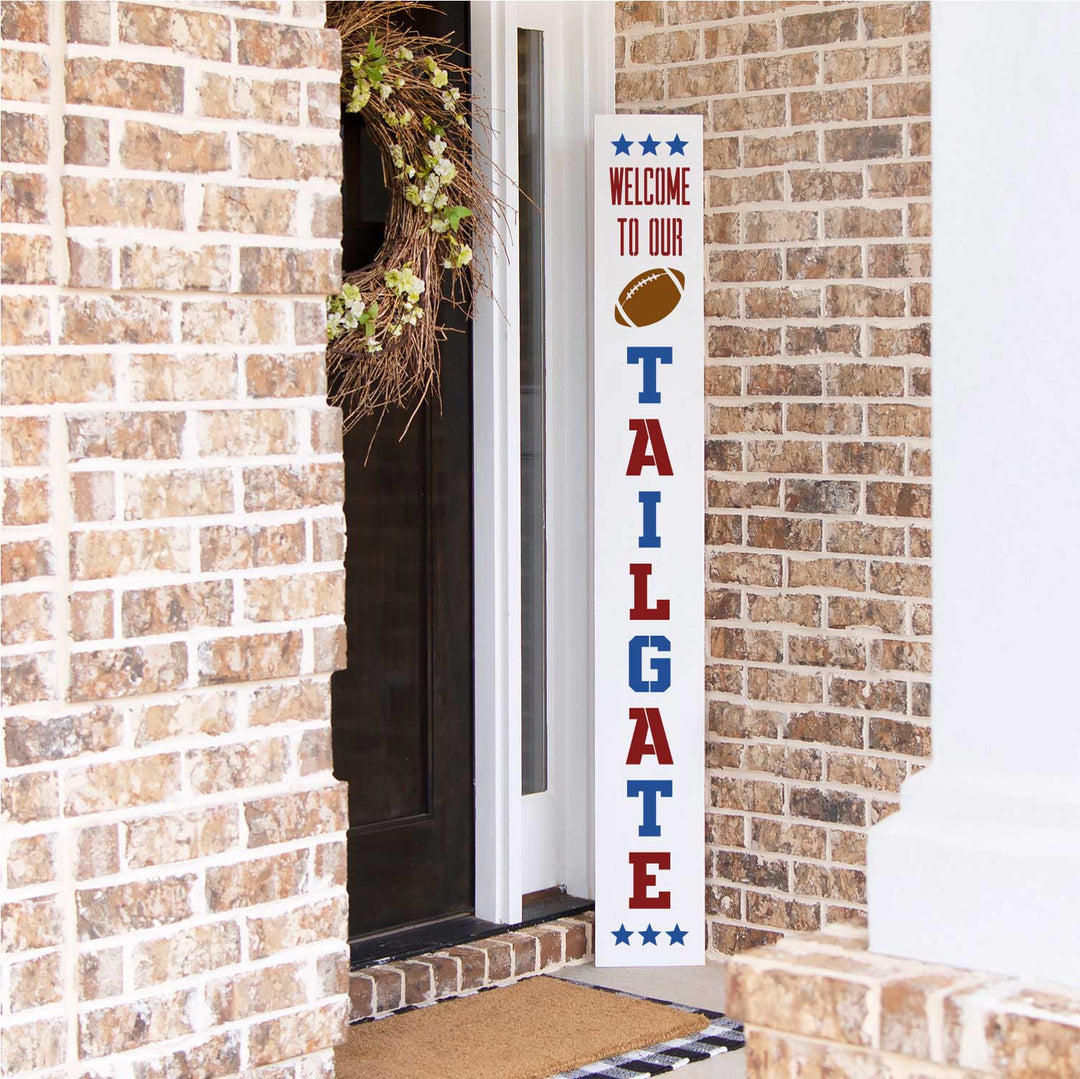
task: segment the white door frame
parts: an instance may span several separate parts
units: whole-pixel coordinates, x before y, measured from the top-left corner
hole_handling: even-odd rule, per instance
[[[491,296],[479,298],[474,326],[474,441],[475,909],[478,917],[509,924],[520,922],[527,829],[537,831],[534,806],[524,812],[521,790],[521,642],[518,325],[518,282],[516,258],[517,162],[517,27],[544,29],[558,79],[546,78],[546,114],[558,137],[547,146],[545,189],[562,206],[576,198],[581,212],[550,215],[545,223],[547,314],[548,386],[547,464],[549,479],[548,536],[548,652],[549,760],[559,802],[555,814],[543,811],[545,840],[566,852],[561,870],[572,893],[592,896],[591,717],[592,685],[590,618],[592,529],[588,509],[591,505],[591,349],[590,274],[592,117],[614,110],[614,8],[610,2],[525,3],[472,0],[472,59],[478,99],[492,121],[490,138],[485,134],[489,183],[508,208],[508,221],[500,222],[490,258]],[[560,513],[558,495],[570,488],[584,513]]]

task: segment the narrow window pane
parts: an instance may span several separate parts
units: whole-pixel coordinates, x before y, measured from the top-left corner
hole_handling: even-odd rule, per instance
[[[545,512],[545,382],[543,204],[544,123],[543,110],[543,39],[541,31],[518,29],[519,206],[520,411],[522,716],[522,794],[534,794],[547,788]]]

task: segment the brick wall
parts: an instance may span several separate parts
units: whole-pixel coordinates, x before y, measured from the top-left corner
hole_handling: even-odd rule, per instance
[[[173,5],[7,2],[2,5],[3,439],[3,955],[0,1048],[4,1075],[40,1070],[137,1078],[229,1074],[292,1059],[275,1077],[329,1075],[346,1005],[345,788],[331,776],[328,675],[344,661],[340,417],[325,405],[323,293],[338,286],[340,239],[337,34],[323,30],[323,3],[283,2]]]
[[[929,5],[746,2],[626,2],[616,6],[617,101],[624,111],[686,111],[704,115],[706,132],[707,502],[708,727],[707,904],[712,949],[728,952],[775,938],[776,933],[865,916],[865,832],[897,807],[899,784],[929,753],[930,588],[929,381]]]

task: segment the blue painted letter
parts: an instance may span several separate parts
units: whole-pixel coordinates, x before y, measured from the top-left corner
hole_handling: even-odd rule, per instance
[[[657,363],[668,365],[672,364],[673,352],[672,347],[628,347],[627,352],[627,364],[636,365],[639,361],[643,364],[642,381],[642,389],[638,396],[639,403],[661,403],[661,395],[657,388]]]
[[[639,635],[629,639],[629,686],[634,692],[651,693],[665,692],[670,686],[671,662],[667,657],[655,657],[650,660],[650,669],[654,676],[652,681],[645,681],[643,666],[645,648],[652,648],[665,653],[670,653],[670,642],[667,637],[658,635],[649,636]]]
[[[671,780],[627,780],[627,798],[633,798],[643,795],[642,823],[638,828],[638,836],[643,837],[659,837],[662,831],[657,821],[657,797],[671,798],[673,791],[673,785]]]

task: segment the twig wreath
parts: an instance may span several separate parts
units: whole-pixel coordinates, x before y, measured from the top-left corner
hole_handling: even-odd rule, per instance
[[[331,401],[343,407],[346,429],[364,416],[382,415],[393,406],[411,409],[409,423],[424,400],[439,395],[439,351],[448,331],[439,321],[442,303],[471,313],[474,275],[481,284],[485,276],[474,249],[484,250],[499,207],[481,171],[482,154],[473,133],[472,101],[467,89],[467,70],[453,61],[448,39],[430,37],[409,29],[401,14],[418,5],[396,0],[377,3],[345,1],[327,4],[327,23],[341,34],[343,63],[342,99],[345,112],[360,113],[382,158],[384,181],[391,195],[385,240],[373,263],[345,277],[341,293],[327,298],[328,369]]]

